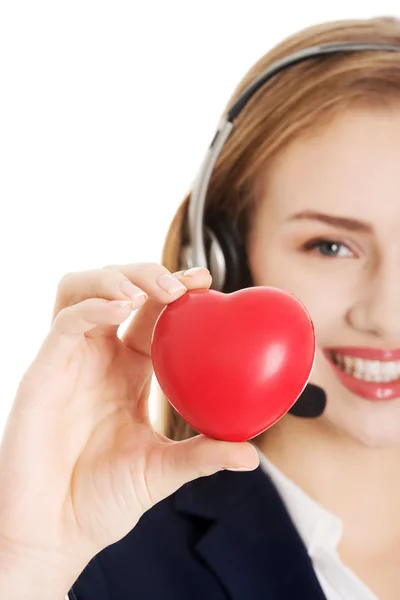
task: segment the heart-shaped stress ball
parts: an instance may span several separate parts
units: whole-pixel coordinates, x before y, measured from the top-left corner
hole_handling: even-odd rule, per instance
[[[186,422],[199,432],[212,438],[229,441],[246,441],[258,435],[276,422],[290,409],[307,385],[315,359],[315,339],[313,323],[303,304],[293,295],[279,288],[256,286],[228,294],[206,289],[189,291],[162,310],[154,329],[152,341],[152,358],[156,377],[161,388],[171,404]]]

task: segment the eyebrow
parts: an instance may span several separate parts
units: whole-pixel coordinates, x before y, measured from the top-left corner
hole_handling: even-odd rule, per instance
[[[294,214],[285,221],[310,220],[321,222],[331,226],[355,232],[355,231],[369,233],[373,232],[373,228],[371,224],[366,222],[351,218],[332,215],[308,210]]]

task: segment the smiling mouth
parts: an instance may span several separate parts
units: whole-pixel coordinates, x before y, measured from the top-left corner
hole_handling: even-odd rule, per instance
[[[396,361],[390,361],[370,360],[352,356],[330,350],[327,354],[329,359],[333,362],[338,369],[356,379],[367,382],[381,383],[400,382],[400,360]]]

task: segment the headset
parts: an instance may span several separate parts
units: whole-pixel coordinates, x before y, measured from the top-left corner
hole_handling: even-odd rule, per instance
[[[256,92],[278,73],[296,64],[315,57],[335,54],[370,51],[400,52],[400,44],[343,42],[319,45],[306,48],[282,58],[267,68],[246,88],[221,120],[198,173],[191,190],[187,215],[187,227],[188,243],[183,246],[180,257],[180,269],[187,269],[198,266],[208,268],[212,277],[212,289],[228,293],[253,285],[243,241],[228,215],[222,211],[206,219],[205,210],[208,188],[214,166],[222,150],[234,127],[234,122]],[[297,416],[310,417],[319,416],[324,410],[326,402],[325,392],[317,386],[308,384],[300,397],[290,411]]]

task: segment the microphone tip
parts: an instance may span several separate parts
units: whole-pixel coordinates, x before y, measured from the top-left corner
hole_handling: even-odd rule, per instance
[[[289,413],[302,418],[316,418],[322,415],[325,409],[327,400],[325,391],[320,387],[314,384],[308,383],[296,402],[289,411]]]

